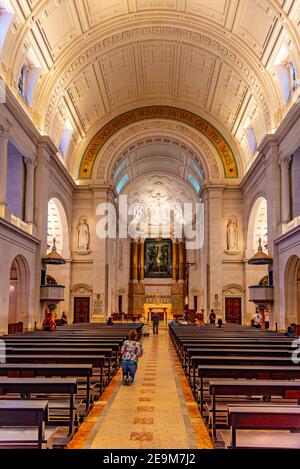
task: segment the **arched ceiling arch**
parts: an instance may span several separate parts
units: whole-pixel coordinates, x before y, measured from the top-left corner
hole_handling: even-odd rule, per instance
[[[152,147],[154,143],[160,142],[164,144],[168,144],[171,154],[174,148],[176,153],[180,147],[185,153],[193,156],[194,158],[204,170],[204,177],[206,182],[215,183],[220,183],[225,182],[224,171],[221,161],[215,147],[199,132],[190,126],[183,123],[169,120],[156,119],[137,122],[121,129],[108,140],[98,154],[93,169],[91,180],[106,184],[112,184],[111,177],[112,173],[125,156],[133,152],[142,147]],[[77,175],[82,152],[78,151],[78,161],[74,164],[73,172]],[[77,180],[78,184],[90,183],[90,180]],[[239,183],[239,178],[234,178],[231,182]],[[167,152],[162,146],[161,153]]]
[[[107,123],[104,127],[101,128],[89,143],[82,157],[78,175],[80,179],[90,179],[92,175],[94,165],[99,152],[108,140],[121,129],[126,127],[131,124],[155,118],[172,120],[184,123],[192,127],[204,135],[215,148],[222,163],[225,178],[238,178],[238,167],[232,150],[230,146],[219,131],[206,120],[195,114],[185,110],[169,106],[148,106],[141,108],[133,109],[128,112],[121,115]]]
[[[293,57],[299,75],[299,56],[300,46],[299,31],[300,13],[295,0],[113,0],[105,2],[97,0],[32,0],[25,2],[9,0],[15,13],[1,56],[2,68],[5,80],[17,95],[17,82],[25,57],[33,54],[40,66],[40,76],[28,111],[40,130],[50,135],[57,145],[65,120],[70,119],[74,129],[72,151],[84,140],[92,127],[99,121],[99,127],[117,112],[125,112],[136,107],[152,104],[167,104],[189,109],[197,114],[203,115],[221,131],[225,128],[246,158],[244,128],[245,121],[250,119],[256,132],[257,141],[278,126],[285,111],[273,68],[274,56],[284,42]]]

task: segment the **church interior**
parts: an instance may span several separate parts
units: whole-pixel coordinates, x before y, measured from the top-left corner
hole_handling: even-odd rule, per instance
[[[294,0],[0,0],[0,449],[25,447],[84,449],[118,448],[223,449],[246,448],[300,449],[300,2]],[[137,367],[131,385],[124,387],[124,361],[134,361]],[[144,355],[124,351],[124,344],[140,342]]]

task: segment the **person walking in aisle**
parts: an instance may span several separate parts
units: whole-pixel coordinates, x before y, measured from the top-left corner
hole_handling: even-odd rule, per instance
[[[156,335],[158,334],[159,318],[159,317],[158,313],[154,313],[152,317],[153,327],[153,334]]]

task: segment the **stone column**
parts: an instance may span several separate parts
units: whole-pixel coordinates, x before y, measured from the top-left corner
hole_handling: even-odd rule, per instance
[[[175,282],[177,282],[178,276],[178,244],[176,240],[174,239],[173,238],[172,247],[172,280]]]
[[[281,168],[281,213],[282,223],[288,223],[290,220],[290,180],[289,169],[292,158],[291,156],[286,156],[288,157],[281,158],[280,157],[278,161]]]
[[[133,240],[133,268],[132,277],[133,281],[138,281],[138,240]]]
[[[34,220],[37,230],[36,236],[41,240],[41,257],[47,254],[47,236],[48,214],[49,184],[49,180],[51,151],[46,140],[43,139],[37,147],[37,165],[35,173],[34,196],[35,194],[34,203]]]
[[[97,224],[103,219],[103,215],[98,215],[99,211],[98,208],[107,203],[111,202],[110,191],[108,186],[95,184],[91,186],[93,197],[93,213],[97,215],[90,219],[90,233],[91,237],[90,244],[92,246],[93,256],[93,297],[91,307],[90,322],[95,323],[106,320],[111,304],[111,291],[109,279],[110,274],[109,265],[110,263],[111,269],[113,264],[110,258],[113,252],[111,242],[112,240],[103,236],[98,236],[97,231]]]
[[[9,127],[4,125],[0,124],[0,217],[6,218],[7,206],[7,175],[8,153],[8,141]]]
[[[140,243],[140,247],[139,252],[140,259],[139,263],[140,269],[140,281],[144,281],[144,239],[142,239]]]
[[[207,283],[209,291],[207,308],[210,309],[214,308],[217,314],[221,314],[222,293],[223,281],[222,255],[223,235],[225,232],[222,221],[222,204],[224,186],[220,185],[212,185],[207,186],[206,199],[207,197],[206,206],[208,210],[207,244],[206,248],[207,252]]]
[[[26,186],[25,209],[25,221],[29,224],[33,224],[34,213],[34,175],[35,169],[37,165],[35,160],[27,159],[25,160],[26,168]]]
[[[279,285],[279,265],[278,248],[274,241],[283,233],[284,227],[282,223],[282,217],[281,212],[282,208],[281,199],[281,179],[280,168],[278,164],[279,158],[279,147],[276,138],[273,136],[266,136],[264,144],[261,149],[265,156],[266,166],[265,164],[266,172],[265,180],[270,182],[265,187],[267,202],[268,238],[268,252],[273,258],[273,265],[269,265],[269,270],[273,270],[273,277],[274,285]],[[280,293],[282,289],[278,288],[274,288],[274,302],[270,310],[270,328],[274,330],[276,321],[280,325]]]

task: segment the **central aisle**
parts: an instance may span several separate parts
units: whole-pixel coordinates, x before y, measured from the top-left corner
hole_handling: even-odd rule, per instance
[[[139,361],[135,382],[130,387],[121,385],[121,369],[102,397],[95,405],[88,418],[70,444],[68,448],[114,449],[119,448],[126,449],[153,448],[157,449],[162,448],[168,449],[177,448],[182,449],[213,448],[212,443],[198,410],[197,405],[188,386],[167,331],[160,326],[159,334],[155,336],[151,335],[142,339],[145,354]]]

